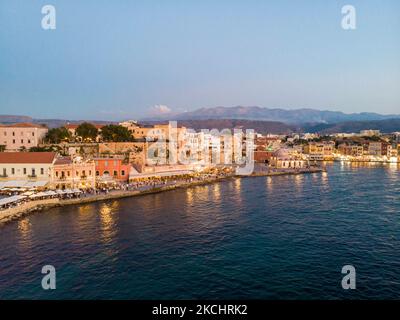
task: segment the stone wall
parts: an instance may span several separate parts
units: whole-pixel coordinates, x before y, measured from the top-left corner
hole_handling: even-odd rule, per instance
[[[51,199],[40,200],[25,202],[27,203],[22,203],[21,205],[3,210],[0,210],[0,224],[4,222],[5,222],[18,218],[24,214],[37,209],[49,206],[54,206],[59,204],[60,200],[57,198],[53,198]]]

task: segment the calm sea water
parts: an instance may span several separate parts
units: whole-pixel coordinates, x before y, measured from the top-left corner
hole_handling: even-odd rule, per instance
[[[391,165],[353,166],[346,164],[328,165],[328,173],[307,175],[235,179],[209,185],[114,201],[52,209],[0,227],[0,298],[93,299],[141,299],[244,298],[275,299],[400,298],[400,168]],[[47,264],[54,265],[57,271],[57,289],[48,291],[41,289],[41,267]],[[344,291],[341,287],[341,267],[347,264],[355,265],[357,273],[357,289]]]

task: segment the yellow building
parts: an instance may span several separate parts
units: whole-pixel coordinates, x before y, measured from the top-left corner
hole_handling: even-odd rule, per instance
[[[309,159],[312,160],[329,160],[333,159],[333,155],[335,148],[335,142],[331,141],[327,142],[309,142],[309,144],[305,146],[304,151],[304,153],[309,155]]]

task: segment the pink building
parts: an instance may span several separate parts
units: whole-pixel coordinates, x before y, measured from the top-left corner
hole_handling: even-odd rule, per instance
[[[57,189],[72,188],[94,188],[96,180],[95,171],[95,164],[93,160],[84,160],[79,157],[76,157],[73,159],[69,157],[59,157],[55,162],[52,168],[51,173],[51,177],[52,187]]]
[[[30,123],[16,123],[18,124],[0,125],[0,145],[4,146],[5,151],[18,151],[22,148],[30,149],[29,148],[38,146],[39,143],[41,143],[46,134],[48,129],[42,126]]]

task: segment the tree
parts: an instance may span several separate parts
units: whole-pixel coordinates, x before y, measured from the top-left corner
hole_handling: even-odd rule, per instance
[[[82,140],[92,140],[92,141],[96,140],[96,138],[98,134],[98,130],[94,125],[90,123],[84,122],[77,127],[76,131],[76,135],[82,138]]]
[[[102,126],[101,133],[102,139],[105,141],[122,142],[126,142],[133,141],[133,139],[131,133],[127,128],[120,125],[114,125],[110,124],[112,125],[107,125],[103,127]]]
[[[51,129],[48,131],[44,140],[48,143],[53,143],[57,144],[64,140],[68,140],[72,137],[71,136],[69,132],[65,127],[61,127],[59,128],[55,128]]]

